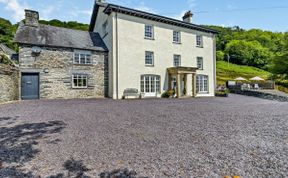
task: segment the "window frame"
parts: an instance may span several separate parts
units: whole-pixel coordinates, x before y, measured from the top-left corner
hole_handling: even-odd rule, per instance
[[[197,75],[196,78],[196,89],[197,93],[201,94],[205,94],[209,93],[209,76],[207,75]]]
[[[173,43],[180,44],[181,44],[181,31],[179,31],[173,30]],[[175,40],[176,39],[178,40]]]
[[[153,67],[154,65],[154,52],[152,51],[145,51],[145,66],[149,67]],[[149,61],[147,59],[148,55],[146,54],[151,54],[151,61],[152,63],[151,64],[146,62]]]
[[[204,70],[204,61],[203,57],[197,57],[197,66],[198,70]],[[201,60],[201,67],[199,67],[199,60]]]
[[[93,65],[92,53],[87,51],[74,51],[73,58],[73,64],[82,65]],[[81,59],[83,60],[82,56],[83,57],[84,55],[84,61],[85,61],[83,64],[81,60]],[[90,62],[87,62],[88,60],[88,58]],[[79,62],[76,62],[77,61]]]
[[[73,74],[72,77],[72,88],[75,89],[87,89],[88,87],[88,75],[86,74]],[[85,84],[87,85],[84,86],[79,86],[79,81],[77,81],[82,79],[82,80],[86,80]],[[75,79],[77,80],[76,84],[77,83],[76,87],[74,81]]]
[[[145,24],[144,29],[144,38],[147,39],[152,39],[153,41],[154,37],[154,26],[153,25]],[[145,27],[150,27],[151,29],[149,30],[152,30],[147,32],[146,30],[148,29]],[[151,36],[147,36],[147,34],[151,34]]]
[[[175,54],[173,56],[173,66],[176,67],[181,67],[181,55]],[[175,61],[176,57],[180,57],[177,59],[179,60],[178,63],[180,64],[176,65],[174,64],[176,64]]]
[[[140,78],[140,92],[143,93],[154,93],[154,92],[150,92],[154,89],[155,92],[156,94],[160,94],[161,92],[161,77],[160,75],[144,74],[146,75],[141,75]],[[153,85],[152,82],[152,80],[153,81]],[[152,79],[153,77],[153,80]]]
[[[203,48],[203,35],[196,35],[196,47],[198,47]],[[197,43],[200,42],[200,44]],[[200,41],[199,39],[200,37]]]

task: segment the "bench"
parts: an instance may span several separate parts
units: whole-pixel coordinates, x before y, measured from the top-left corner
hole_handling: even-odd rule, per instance
[[[140,98],[141,98],[141,96],[138,91],[138,89],[130,88],[126,89],[125,88],[123,95],[123,99],[127,99],[126,98],[128,99],[129,97]]]

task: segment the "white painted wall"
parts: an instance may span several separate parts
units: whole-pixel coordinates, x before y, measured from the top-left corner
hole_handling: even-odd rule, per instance
[[[152,21],[123,14],[118,14],[118,18],[116,19],[116,14],[113,12],[108,19],[110,19],[109,24],[111,26],[113,33],[112,37],[104,39],[104,41],[110,50],[109,57],[110,62],[113,69],[113,78],[113,94],[111,96],[116,99],[116,80],[116,65],[114,65],[116,61],[116,23],[118,23],[118,49],[119,69],[118,73],[119,83],[119,99],[123,94],[124,90],[127,88],[136,88],[140,90],[140,76],[144,74],[152,74],[161,76],[161,89],[163,93],[168,88],[167,68],[173,67],[173,55],[177,54],[181,55],[181,65],[187,67],[197,67],[197,57],[203,57],[204,61],[204,70],[198,70],[197,74],[209,75],[209,94],[198,94],[198,96],[214,96],[215,80],[215,64],[214,38],[213,34],[206,33]],[[144,29],[146,23],[154,26],[154,36],[155,40],[149,40],[144,38]],[[154,51],[154,67],[145,67],[145,51]],[[95,31],[101,33],[101,29],[106,15],[103,15],[103,10],[100,10],[98,16],[96,24]],[[173,30],[181,31],[181,44],[175,44],[172,42],[173,38]],[[200,48],[196,47],[196,35],[203,35],[204,48]],[[192,76],[188,75],[187,91],[190,96],[192,93]],[[98,26],[100,23],[101,27]]]

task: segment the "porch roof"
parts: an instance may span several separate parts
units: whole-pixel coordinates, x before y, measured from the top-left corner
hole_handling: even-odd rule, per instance
[[[172,67],[167,69],[169,74],[195,74],[197,69],[199,68],[195,67],[184,67],[180,66],[178,67]]]

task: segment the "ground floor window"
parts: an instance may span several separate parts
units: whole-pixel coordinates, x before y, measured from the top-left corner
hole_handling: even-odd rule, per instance
[[[197,75],[197,80],[196,85],[197,93],[207,93],[208,91],[208,76],[206,75]]]
[[[88,79],[87,75],[74,74],[72,77],[73,78],[72,87],[75,88],[87,88],[88,86]]]
[[[161,89],[160,91],[160,76],[156,75],[142,75],[141,78],[141,84],[140,82],[141,92],[144,93],[160,93]]]

